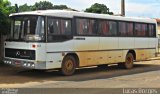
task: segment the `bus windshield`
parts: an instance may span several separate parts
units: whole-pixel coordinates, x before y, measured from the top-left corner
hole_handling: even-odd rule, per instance
[[[14,16],[12,17],[13,21],[12,19],[11,30],[11,38],[10,36],[9,40],[14,41],[43,41],[45,40],[44,23],[44,17],[40,16]]]

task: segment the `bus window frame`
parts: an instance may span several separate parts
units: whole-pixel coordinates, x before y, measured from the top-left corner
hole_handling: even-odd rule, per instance
[[[46,16],[46,43],[53,43],[58,42],[62,42],[66,41],[74,39],[73,38],[73,18],[64,17],[50,16]],[[49,17],[51,19],[55,19],[66,20],[70,20],[71,22],[71,35],[69,37],[68,35],[69,39],[68,40],[60,41],[48,41],[48,21]],[[57,36],[58,36],[58,35],[57,34]]]
[[[45,43],[46,41],[46,22],[47,24],[46,20],[47,22],[46,17],[48,16],[41,15],[27,14],[25,15],[20,15],[10,16],[10,20],[11,18],[14,24],[15,20],[15,17],[24,16],[24,17],[27,16],[38,16],[36,17],[40,16],[44,18],[44,40],[42,41],[35,41],[38,43]],[[14,34],[14,27],[15,28],[14,25],[10,27],[13,27],[13,28],[11,28],[11,30],[13,29],[13,31],[10,32],[12,33],[10,34],[10,36],[14,36],[15,35],[11,35],[12,34]],[[7,39],[5,40],[12,41],[14,40]],[[31,42],[36,42],[34,41],[28,41]],[[22,42],[18,40],[17,42]]]
[[[95,37],[99,37],[100,35],[98,30],[97,33],[98,34],[92,35],[81,35],[77,34],[77,26],[76,19],[81,19],[94,20],[99,23],[99,19],[95,18],[87,17],[78,16],[74,16],[73,19],[74,24],[75,22],[74,27],[74,36],[84,36]],[[96,24],[97,26],[97,23]]]

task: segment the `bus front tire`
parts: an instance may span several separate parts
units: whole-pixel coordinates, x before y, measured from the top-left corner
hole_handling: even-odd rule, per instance
[[[132,53],[128,53],[126,56],[125,62],[123,63],[119,63],[118,66],[122,68],[128,69],[132,69],[133,67],[134,58]]]
[[[70,56],[66,56],[63,61],[62,63],[61,72],[62,75],[67,76],[73,75],[76,69],[76,61],[74,57],[69,55]]]

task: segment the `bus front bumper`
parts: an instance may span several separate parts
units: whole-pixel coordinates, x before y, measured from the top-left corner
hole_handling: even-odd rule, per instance
[[[14,59],[10,59],[6,58],[3,60],[5,64],[12,65],[13,66],[25,68],[32,69],[46,69],[46,62],[43,62],[31,60],[26,60]]]

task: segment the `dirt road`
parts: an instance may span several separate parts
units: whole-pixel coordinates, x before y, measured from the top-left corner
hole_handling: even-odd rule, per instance
[[[96,67],[80,69],[77,70],[75,75],[71,76],[61,76],[57,70],[41,71],[33,70],[29,70],[17,68],[6,65],[1,65],[0,68],[0,88],[9,87],[7,88],[13,87],[17,88],[22,87],[36,87],[45,88],[59,87],[57,88],[65,87],[69,88],[70,87],[72,88],[77,86],[78,88],[78,85],[83,87],[86,88],[103,88],[105,85],[105,88],[113,87],[117,88],[133,86],[135,87],[141,85],[145,87],[146,86],[159,87],[160,79],[160,60],[153,60],[151,61],[135,62],[135,65],[133,69],[129,70],[122,69],[115,65],[107,67],[106,69],[101,69]],[[140,82],[145,81],[143,80],[150,81],[159,81],[156,85],[156,82],[154,84],[154,86],[150,83],[147,84],[143,83],[143,84],[138,82]],[[108,83],[109,84],[104,84],[104,83]]]

